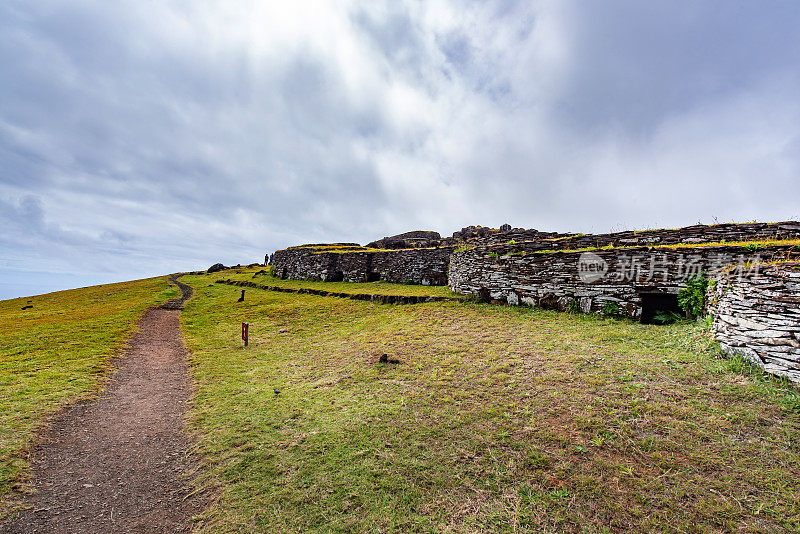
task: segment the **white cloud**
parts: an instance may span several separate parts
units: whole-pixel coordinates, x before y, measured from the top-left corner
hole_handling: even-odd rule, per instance
[[[32,241],[5,232],[0,241],[6,271],[116,272],[123,277],[202,267],[215,261],[255,261],[269,250],[303,241],[366,240],[420,227],[448,233],[468,224],[510,224],[545,229],[591,231],[736,219],[797,218],[799,122],[795,95],[800,87],[799,7],[736,9],[703,1],[681,10],[669,2],[590,4],[550,0],[535,2],[290,2],[228,1],[143,3],[45,0],[34,3],[10,0],[0,7],[0,165],[0,200],[7,206],[6,225],[21,234],[37,229]],[[23,209],[32,197],[41,210],[34,222]]]

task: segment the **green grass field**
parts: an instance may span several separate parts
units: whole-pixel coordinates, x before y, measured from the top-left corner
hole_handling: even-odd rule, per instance
[[[184,277],[196,291],[181,317],[196,390],[188,424],[201,436],[196,449],[205,457],[200,483],[214,488],[218,496],[200,526],[207,532],[797,532],[800,528],[800,391],[735,360],[720,359],[703,324],[646,325],[592,316],[562,314],[527,308],[451,302],[400,306],[249,289],[245,302],[237,303],[238,288],[213,283],[221,277],[340,291],[400,294],[447,289],[385,284],[334,284],[282,281],[243,271]],[[0,302],[0,498],[24,477],[25,451],[42,422],[62,405],[98,393],[109,368],[109,358],[133,332],[135,321],[146,308],[178,294],[163,277]],[[244,320],[251,324],[251,345],[243,348],[238,327]],[[383,353],[401,361],[397,364],[378,363]]]
[[[796,532],[800,530],[800,396],[797,389],[734,360],[721,359],[701,323],[660,326],[523,308],[452,302],[401,306],[252,290],[244,303],[237,303],[238,289],[212,282],[229,274],[184,277],[197,291],[181,316],[185,339],[193,354],[191,368],[197,390],[190,423],[202,436],[198,449],[205,455],[204,483],[216,487],[219,496],[203,523],[208,532]],[[244,320],[251,324],[251,346],[242,347],[239,326]],[[377,362],[383,352],[401,361],[396,365]]]
[[[113,354],[134,331],[136,321],[146,308],[178,295],[178,290],[163,277],[91,287],[26,298],[0,301],[0,441],[0,501],[22,477],[27,464],[25,452],[35,434],[45,419],[66,404],[96,394],[102,387]],[[33,307],[22,311],[23,306]]]
[[[338,292],[352,294],[367,294],[427,296],[464,297],[453,292],[446,286],[430,286],[401,284],[382,282],[357,283],[343,282],[321,282],[297,280],[286,280],[273,276],[271,268],[267,268],[267,274],[253,275],[264,270],[264,267],[243,267],[219,272],[209,276],[214,280],[238,280],[249,281],[263,285],[296,289],[318,289],[333,292]]]

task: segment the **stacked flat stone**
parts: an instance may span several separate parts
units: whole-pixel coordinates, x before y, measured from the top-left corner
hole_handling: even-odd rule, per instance
[[[711,268],[738,262],[744,257],[770,260],[774,254],[788,252],[793,246],[768,246],[752,250],[745,247],[713,246],[687,250],[647,249],[657,245],[688,245],[772,239],[781,240],[800,237],[800,223],[793,221],[777,223],[762,223],[699,225],[676,229],[632,231],[590,235],[553,233],[512,227],[506,223],[499,229],[471,226],[453,234],[452,238],[437,239],[439,233],[423,231],[410,232],[371,243],[373,247],[385,247],[378,251],[351,243],[294,247],[276,252],[271,259],[275,274],[284,278],[308,280],[362,282],[381,280],[390,282],[432,285],[450,285],[454,290],[465,294],[488,295],[487,299],[515,304],[539,305],[564,309],[577,307],[584,312],[599,312],[610,302],[619,307],[621,313],[633,318],[642,316],[642,292],[661,292],[675,294],[686,285],[680,272],[668,272],[663,280],[632,280],[616,282],[606,277],[591,284],[584,283],[578,276],[577,263],[581,254],[567,251],[589,248],[614,247],[594,252],[607,263],[610,273],[631,253],[664,258],[673,265],[689,256],[697,258],[697,268],[708,272]]]
[[[527,245],[526,250],[542,250],[546,249],[567,250],[590,247],[615,246],[634,246],[688,244],[761,240],[766,239],[785,239],[800,236],[800,224],[795,220],[773,223],[728,223],[713,225],[696,225],[674,229],[659,229],[635,231],[625,231],[601,234],[586,234],[543,232],[534,229],[512,228],[508,225],[504,225],[499,229],[471,226],[454,233],[452,238],[447,238],[440,243],[450,245],[461,243],[476,245],[501,245],[511,241]]]
[[[693,272],[709,274],[716,269],[730,265],[744,265],[750,261],[760,261],[793,252],[794,245],[774,245],[760,248],[755,251],[739,246],[719,246],[676,248],[651,248],[643,247],[619,249],[593,250],[592,255],[602,260],[607,268],[607,273],[589,283],[579,276],[579,262],[584,252],[562,252],[515,254],[513,246],[499,247],[484,246],[455,252],[450,261],[449,284],[453,292],[476,295],[484,300],[515,305],[520,304],[563,310],[576,308],[585,313],[602,313],[608,303],[613,303],[622,315],[638,320],[643,314],[643,294],[660,293],[676,295],[685,287],[688,279],[686,262],[690,261]],[[636,275],[622,280],[615,279],[615,274],[626,270],[625,263],[633,256],[658,259],[664,266],[655,276]],[[648,268],[647,261],[641,267]]]
[[[309,288],[291,288],[276,286],[270,286],[247,281],[236,281],[228,279],[226,280],[218,280],[214,283],[238,286],[249,287],[277,292],[314,295],[349,299],[354,300],[368,301],[385,304],[414,304],[449,301],[458,302],[463,299],[453,297],[422,295],[398,295],[351,293],[336,292]]]
[[[766,371],[800,383],[800,263],[783,263],[763,268],[749,277],[724,276],[719,279],[712,297],[713,333],[725,353],[741,355]]]
[[[446,285],[449,262],[453,247],[446,247],[426,249],[422,248],[394,250],[383,250],[375,252],[364,251],[328,252],[300,247],[277,251],[274,255],[273,266],[275,275],[283,278],[303,280],[362,282],[382,280],[387,282],[423,285]]]

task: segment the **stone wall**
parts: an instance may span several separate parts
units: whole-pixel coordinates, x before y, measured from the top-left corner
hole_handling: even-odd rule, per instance
[[[502,225],[499,229],[477,226],[466,227],[454,233],[452,237],[442,239],[441,244],[453,245],[460,244],[489,245],[499,245],[513,242],[530,246],[529,250],[563,250],[612,245],[617,247],[621,246],[681,244],[745,241],[769,239],[783,239],[800,237],[800,223],[795,221],[787,221],[776,223],[728,223],[713,225],[697,225],[674,229],[659,229],[635,231],[628,231],[600,234],[587,234],[544,232],[535,229],[513,228],[509,225]]]
[[[275,275],[282,278],[329,281],[333,281],[336,277],[334,253],[327,253],[313,254],[314,249],[306,248],[290,248],[274,252],[271,261]]]
[[[648,305],[664,295],[677,295],[691,276],[703,273],[711,276],[731,265],[738,266],[739,271],[746,271],[752,265],[790,253],[795,247],[791,245],[774,245],[753,251],[746,247],[734,246],[682,247],[644,247],[598,250],[587,252],[548,252],[542,253],[506,252],[491,245],[456,251],[450,260],[449,283],[454,292],[475,295],[486,301],[537,306],[562,310],[573,309],[577,311],[607,313],[611,311],[639,320]]]
[[[427,285],[447,285],[447,274],[452,247],[396,250],[331,252],[302,247],[297,247],[278,251],[274,255],[272,262],[275,275],[282,278],[308,280],[360,282],[381,281]]]
[[[447,278],[450,258],[453,251],[453,247],[442,247],[444,248],[426,249],[400,250],[392,252],[380,252],[373,255],[372,271],[379,273],[380,280],[390,282],[429,285],[447,285]]]
[[[377,241],[371,245],[390,248],[362,247],[354,243],[307,245],[276,251],[271,261],[277,275],[285,278],[310,280],[364,282],[380,280],[402,283],[447,285],[449,268],[452,289],[466,293],[489,292],[491,300],[543,303],[557,307],[570,306],[571,299],[576,299],[581,310],[595,311],[611,302],[623,307],[626,315],[637,317],[641,315],[643,292],[677,293],[682,284],[668,271],[662,274],[667,277],[659,284],[619,283],[607,279],[588,285],[572,279],[580,253],[570,256],[559,256],[561,250],[566,254],[577,249],[609,247],[611,251],[595,251],[610,270],[623,269],[618,259],[624,261],[627,254],[643,254],[641,246],[690,245],[746,241],[800,239],[800,222],[787,221],[779,223],[763,223],[699,225],[676,229],[633,231],[591,235],[553,233],[504,225],[497,229],[474,226],[464,228],[449,237],[438,240],[435,232],[411,232]],[[722,268],[722,262],[739,261],[742,256],[753,256],[753,251],[722,246],[697,249],[699,267]],[[648,261],[664,253],[674,259],[675,252],[646,252]],[[457,247],[461,247],[451,262],[450,256]],[[690,257],[690,252],[682,251],[681,256]]]
[[[713,243],[718,243],[774,239],[779,240],[800,238],[800,222],[788,221],[777,223],[757,223],[702,225],[697,225],[675,229],[664,229],[620,232],[600,234],[565,234],[542,232],[535,230],[514,229],[494,230],[483,228],[471,233],[465,233],[466,229],[453,235],[467,235],[465,242],[470,244],[504,246],[511,246],[519,250],[531,251],[552,250],[571,250],[595,247],[611,246],[615,247]]]
[[[713,334],[725,353],[741,355],[766,371],[800,383],[800,263],[781,263],[761,268],[745,277],[733,272],[727,273],[719,278],[713,292],[710,307],[713,317]]]

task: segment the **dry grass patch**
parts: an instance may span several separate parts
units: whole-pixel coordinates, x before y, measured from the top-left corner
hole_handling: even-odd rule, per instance
[[[800,398],[796,389],[733,360],[720,359],[701,324],[683,324],[663,327],[515,307],[449,303],[394,306],[259,291],[238,304],[229,288],[211,284],[212,276],[186,278],[198,291],[182,317],[198,389],[192,424],[206,436],[200,447],[207,454],[209,482],[220,485],[220,499],[208,515],[210,531],[365,532],[506,532],[695,531],[790,532],[800,530]],[[240,321],[251,322],[251,346],[243,349],[237,335]],[[397,365],[377,363],[383,352],[402,361]]]

